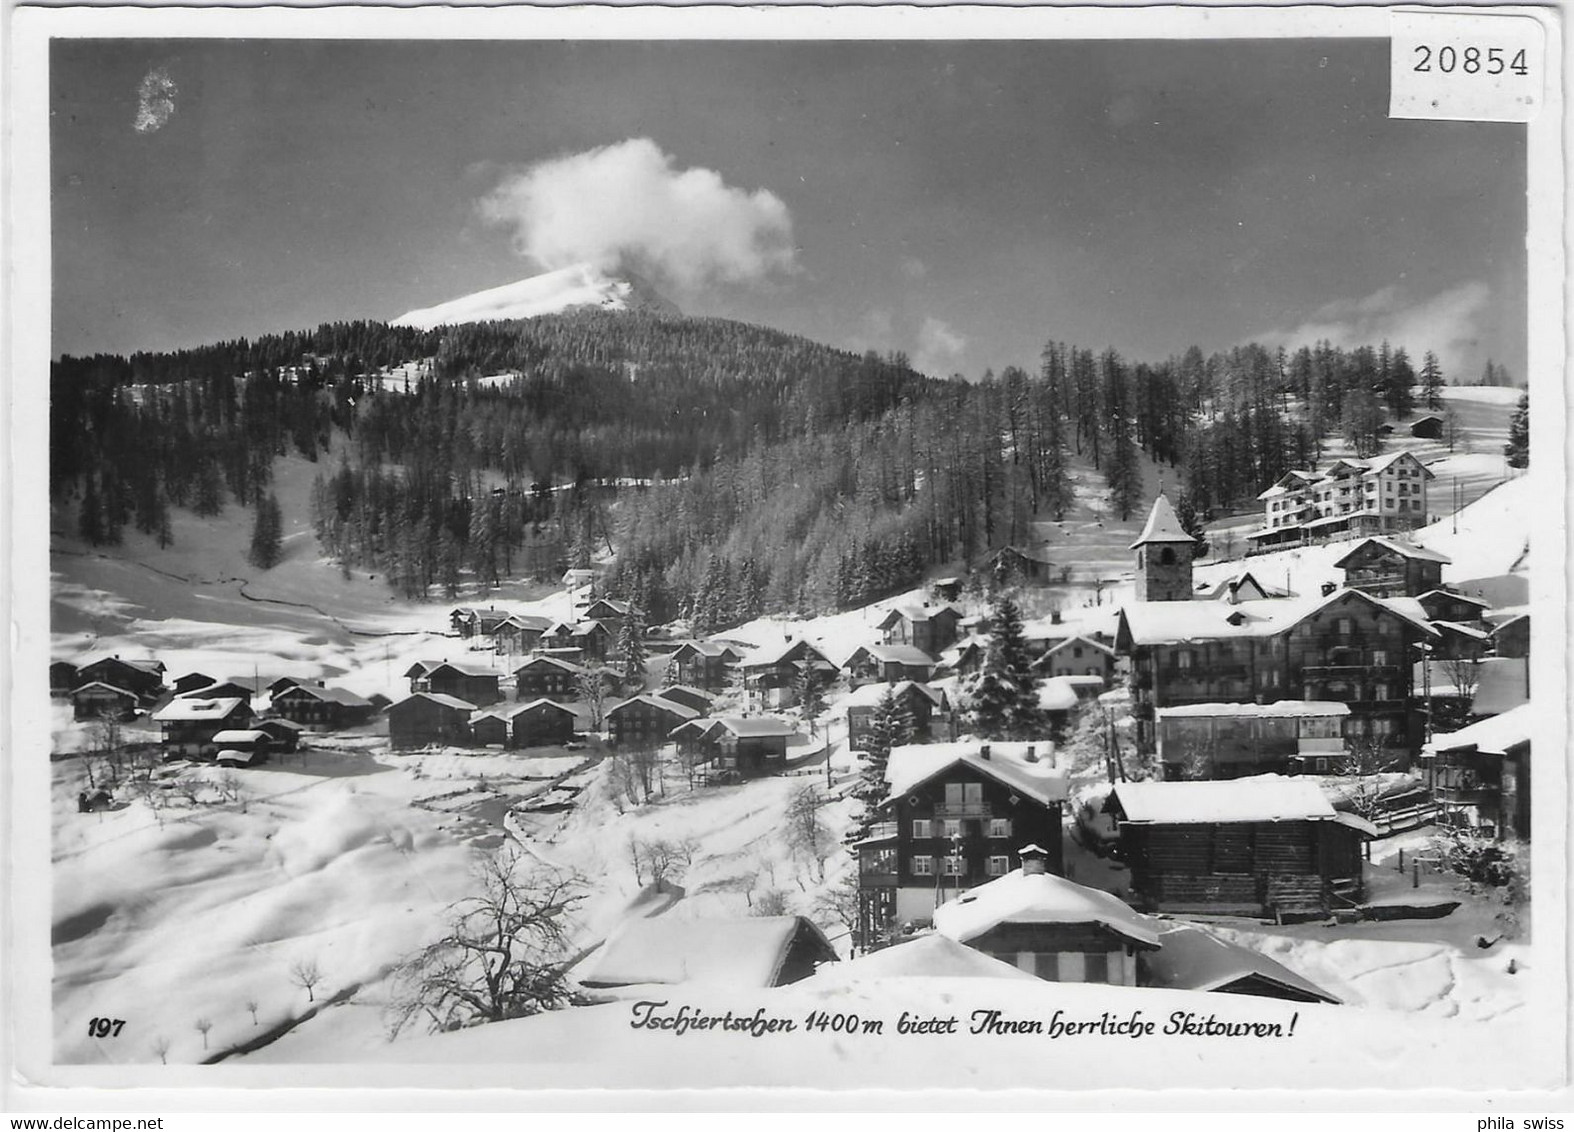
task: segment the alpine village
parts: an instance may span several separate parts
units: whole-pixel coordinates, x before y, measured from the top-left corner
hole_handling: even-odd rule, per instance
[[[599,303],[523,318],[342,324],[170,353],[58,358],[51,385],[55,1056],[86,1061],[79,1033],[111,988],[149,1034],[116,1055],[132,1061],[345,1060],[475,1027],[534,1025],[665,988],[827,988],[945,977],[1107,985],[1123,1010],[1152,1001],[1206,1018],[1232,995],[1279,999],[1304,1009],[1479,1016],[1520,996],[1530,928],[1531,723],[1528,396],[1493,368],[1476,384],[1398,346],[1200,349],[1146,362],[1049,340],[1035,369],[931,379],[900,355],[850,354],[759,326],[692,316],[618,278]]]

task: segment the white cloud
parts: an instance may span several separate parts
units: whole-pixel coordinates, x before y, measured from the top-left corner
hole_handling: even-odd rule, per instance
[[[677,169],[672,158],[646,137],[545,161],[511,172],[478,204],[484,218],[513,228],[516,248],[549,270],[584,262],[609,270],[623,264],[693,289],[711,282],[745,282],[796,269],[791,216],[783,201],[765,188],[749,192],[726,184],[718,173],[704,168]]]
[[[1466,377],[1468,367],[1479,364],[1480,321],[1486,312],[1492,291],[1484,282],[1469,282],[1424,299],[1415,297],[1398,285],[1390,285],[1360,299],[1335,301],[1319,308],[1293,329],[1267,331],[1250,337],[1260,342],[1294,348],[1327,339],[1339,346],[1375,345],[1386,339],[1395,347],[1403,346],[1413,354],[1413,365],[1426,350],[1436,351],[1447,373]]]
[[[178,87],[166,69],[159,67],[148,72],[141,81],[138,88],[138,109],[132,127],[139,133],[148,133],[160,129],[175,111],[175,96],[178,92]]]
[[[926,317],[919,329],[916,352],[913,361],[915,368],[932,376],[945,377],[955,371],[968,341],[942,320],[932,317]]]

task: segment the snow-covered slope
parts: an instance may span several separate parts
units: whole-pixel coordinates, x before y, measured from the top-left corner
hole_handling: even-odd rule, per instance
[[[610,274],[588,264],[578,264],[444,302],[431,307],[412,310],[393,320],[393,325],[429,329],[437,326],[496,320],[520,319],[559,313],[573,308],[584,307],[678,315],[678,308],[637,275],[630,273]]]

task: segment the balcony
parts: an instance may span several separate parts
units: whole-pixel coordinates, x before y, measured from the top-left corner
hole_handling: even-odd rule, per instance
[[[1501,796],[1501,789],[1496,786],[1484,786],[1479,785],[1472,787],[1433,787],[1432,792],[1435,799],[1442,804],[1459,806],[1484,804],[1497,802]]]
[[[946,819],[987,818],[994,816],[988,802],[970,802],[938,804],[934,807],[934,817],[937,823]],[[942,836],[938,831],[935,836]]]
[[[1297,753],[1301,755],[1333,755],[1346,753],[1347,748],[1346,741],[1338,736],[1330,738],[1299,738],[1296,745]]]
[[[1322,665],[1309,665],[1302,668],[1303,680],[1350,680],[1354,679],[1399,680],[1403,678],[1404,670],[1400,666],[1391,664],[1377,665],[1366,663]]]
[[[873,824],[864,838],[868,840],[888,838],[894,838],[898,836],[899,823],[895,821],[887,821]]]

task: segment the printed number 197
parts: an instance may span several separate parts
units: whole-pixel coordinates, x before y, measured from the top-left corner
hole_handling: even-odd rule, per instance
[[[1450,45],[1435,49],[1429,45],[1415,45],[1414,52],[1418,57],[1412,70],[1423,73],[1430,72],[1434,69],[1443,73],[1462,72],[1468,74],[1484,73],[1490,75],[1501,75],[1506,70],[1521,76],[1529,75],[1525,49],[1518,50],[1510,60],[1505,61],[1503,49],[1494,47],[1485,50],[1471,45],[1459,50]]]
[[[125,1024],[125,1020],[94,1017],[89,1024],[89,1035],[96,1038],[118,1037]]]

